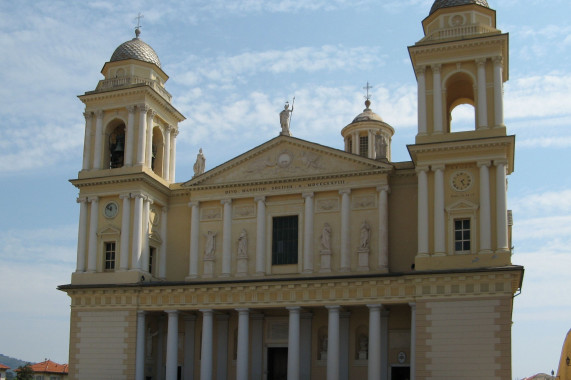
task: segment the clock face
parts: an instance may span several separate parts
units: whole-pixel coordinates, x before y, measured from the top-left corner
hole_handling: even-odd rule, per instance
[[[113,218],[117,215],[118,211],[118,207],[117,203],[113,202],[110,202],[105,205],[104,214],[107,218]]]
[[[458,171],[453,174],[451,178],[451,186],[454,190],[459,191],[466,191],[472,186],[473,182],[471,174],[465,171]]]

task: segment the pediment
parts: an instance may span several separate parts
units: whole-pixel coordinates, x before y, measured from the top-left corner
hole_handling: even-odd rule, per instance
[[[119,235],[121,231],[113,226],[107,226],[109,227],[105,227],[100,230],[99,230],[98,234],[99,236],[108,235]]]
[[[470,211],[478,209],[478,205],[470,201],[466,200],[460,200],[447,207],[446,210],[449,212],[470,210]]]
[[[279,136],[213,169],[195,177],[183,185],[184,187],[203,186],[213,186],[227,184],[249,183],[253,182],[284,181],[296,179],[313,178],[375,172],[388,172],[393,170],[393,166],[387,163],[370,159],[336,149],[288,136]]]

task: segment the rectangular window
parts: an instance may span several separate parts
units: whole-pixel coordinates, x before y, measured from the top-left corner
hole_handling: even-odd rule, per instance
[[[359,139],[359,153],[361,156],[368,157],[368,136],[360,136]]]
[[[106,242],[105,245],[105,258],[104,267],[105,271],[113,271],[115,268],[116,242]]]
[[[298,216],[296,215],[292,216],[277,217],[273,218],[272,253],[272,265],[298,264]]]
[[[154,247],[150,247],[149,256],[149,263],[148,272],[153,275],[153,271],[156,259],[156,248]]]
[[[470,223],[470,219],[456,219],[454,222],[454,232],[455,252],[464,253],[469,253],[471,250],[471,238]]]

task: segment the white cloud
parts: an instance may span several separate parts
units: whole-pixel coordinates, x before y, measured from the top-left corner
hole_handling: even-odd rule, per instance
[[[532,215],[552,215],[571,214],[571,188],[558,191],[548,191],[540,193],[531,194],[516,198],[510,199],[510,207],[515,213],[527,216]]]

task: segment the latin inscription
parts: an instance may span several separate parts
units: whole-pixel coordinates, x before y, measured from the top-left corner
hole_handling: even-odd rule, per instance
[[[245,188],[240,189],[240,188],[226,190],[224,194],[228,195],[236,194],[263,193],[276,191],[293,190],[299,190],[322,187],[326,187],[340,185],[345,185],[346,181],[344,180],[337,180],[333,181],[327,181],[313,182],[305,184],[278,185],[270,186],[264,186]]]

